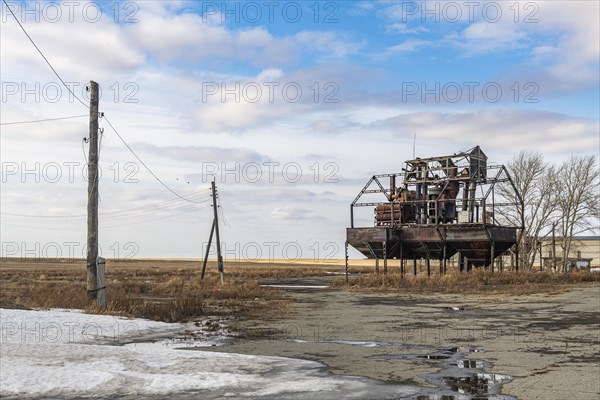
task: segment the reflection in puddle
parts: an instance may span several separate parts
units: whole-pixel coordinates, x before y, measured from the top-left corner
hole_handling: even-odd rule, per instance
[[[446,359],[450,358],[450,356],[442,355],[426,355],[424,356],[418,356],[418,358],[430,359],[437,360]]]
[[[452,356],[448,355],[440,355],[436,354],[428,355],[404,354],[384,354],[380,355],[373,355],[366,358],[373,359],[383,360],[402,359],[408,359],[406,360],[415,359],[422,359],[441,360],[448,359]]]
[[[440,365],[441,369],[436,373],[421,375],[437,389],[422,388],[416,399],[422,400],[515,400],[512,396],[500,395],[502,385],[512,380],[510,376],[486,373],[485,370],[492,368],[492,364],[486,361],[472,360],[464,357],[470,353],[479,353],[483,350],[468,346],[464,347],[456,347],[434,348],[428,346],[389,342],[334,340],[310,341],[297,339],[288,341],[290,342],[305,343],[330,343],[342,345],[381,348],[387,347],[390,351],[397,350],[392,348],[402,349],[406,351],[414,351],[414,353],[376,354],[366,358],[378,360],[430,360]]]
[[[486,368],[486,365],[481,361],[479,361],[466,359],[464,360],[458,360],[456,365],[460,368]]]
[[[469,399],[487,399],[489,394],[497,394],[499,391],[502,384],[509,380],[508,376],[496,374],[477,373],[466,377],[446,377],[444,380],[451,390],[463,395],[471,395]]]
[[[486,361],[474,360],[464,358],[465,353],[481,352],[481,349],[452,347],[450,348],[437,349],[431,354],[426,355],[420,354],[382,354],[370,356],[369,359],[389,360],[400,359],[409,360],[428,359],[437,361],[442,368],[438,373],[422,375],[425,379],[437,387],[429,393],[420,395],[415,399],[419,400],[472,400],[513,399],[513,397],[500,395],[502,384],[509,382],[512,378],[506,375],[485,373],[485,369],[491,368],[492,364]]]

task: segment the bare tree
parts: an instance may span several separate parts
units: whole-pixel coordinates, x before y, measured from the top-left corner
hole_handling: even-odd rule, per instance
[[[560,241],[562,253],[562,272],[566,271],[573,238],[578,235],[599,230],[600,204],[599,172],[595,154],[585,156],[572,156],[566,161],[561,164],[557,172],[555,189],[557,193],[557,204],[560,213],[559,217]]]
[[[551,223],[551,217],[557,209],[556,200],[556,192],[553,187],[556,173],[555,168],[546,164],[541,153],[523,150],[511,158],[506,166],[512,178],[514,184],[523,199],[523,207],[521,208],[517,196],[510,185],[505,184],[498,187],[498,194],[512,204],[518,204],[514,207],[502,207],[497,210],[498,214],[509,223],[524,227],[519,251],[521,263],[526,269],[531,269],[535,262],[537,253],[541,245],[541,240],[548,234]]]

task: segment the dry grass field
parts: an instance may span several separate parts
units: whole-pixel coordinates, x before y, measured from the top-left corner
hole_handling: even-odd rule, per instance
[[[430,277],[422,274],[415,276],[408,274],[403,277],[399,273],[386,274],[369,274],[350,278],[348,282],[344,279],[339,279],[333,282],[333,287],[340,288],[348,288],[352,290],[390,291],[416,293],[483,294],[503,294],[520,295],[538,293],[555,293],[578,284],[595,283],[600,283],[600,274],[593,272],[575,272],[567,274],[562,274],[543,272],[520,272],[508,271],[500,273],[481,270],[474,270],[463,274],[452,272],[442,275],[437,274]]]
[[[200,262],[188,260],[144,260],[106,261],[107,306],[99,308],[87,300],[85,260],[64,260],[42,261],[15,259],[1,259],[0,264],[0,307],[11,308],[66,308],[83,309],[89,312],[111,314],[170,322],[190,320],[208,315],[216,315],[244,317],[267,310],[272,317],[286,313],[288,303],[283,292],[258,286],[258,280],[307,277],[306,276],[327,276],[328,268],[312,264],[254,263],[243,263],[227,264],[225,283],[221,285],[215,262],[208,262],[205,280],[200,280]]]
[[[276,261],[271,263],[227,263],[225,270],[225,283],[221,284],[214,260],[208,263],[205,280],[199,280],[201,262],[192,260],[143,260],[107,261],[106,277],[107,287],[107,307],[97,307],[87,299],[85,287],[85,260],[66,260],[40,261],[7,258],[0,260],[0,308],[75,308],[92,312],[144,318],[168,322],[189,321],[209,315],[236,317],[268,316],[274,318],[284,316],[289,310],[290,302],[287,294],[277,289],[261,287],[260,283],[275,283],[291,279],[316,278],[335,289],[342,290],[375,291],[405,293],[469,293],[510,294],[555,293],[575,284],[600,283],[600,273],[580,273],[564,274],[473,271],[467,274],[450,273],[428,277],[422,273],[415,277],[409,274],[402,277],[395,268],[385,275],[373,273],[373,267],[362,261],[351,267],[352,274],[348,282],[340,275],[345,268],[341,263],[327,264]]]

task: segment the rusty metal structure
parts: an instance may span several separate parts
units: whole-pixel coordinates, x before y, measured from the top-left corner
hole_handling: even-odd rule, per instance
[[[400,260],[401,273],[405,272],[407,260],[413,260],[413,270],[416,275],[417,259],[426,260],[428,273],[430,273],[430,260],[439,260],[440,273],[445,273],[448,259],[458,253],[459,271],[467,271],[474,267],[493,267],[493,260],[519,241],[522,227],[499,222],[498,207],[509,207],[522,206],[522,200],[506,168],[502,165],[491,165],[480,147],[476,146],[470,150],[445,156],[407,160],[401,173],[373,175],[350,205],[351,226],[347,228],[346,259],[349,244],[368,258],[376,259],[377,269],[381,260],[387,273],[387,260],[392,259]],[[373,226],[355,227],[355,210],[361,207],[369,207],[373,212]],[[496,198],[495,189],[497,184],[509,184],[515,192],[519,204]],[[377,197],[369,201],[366,197]]]

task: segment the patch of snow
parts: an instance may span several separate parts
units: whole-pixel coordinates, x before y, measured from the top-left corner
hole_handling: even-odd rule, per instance
[[[151,396],[193,395],[205,399],[252,397],[285,399],[320,398],[363,398],[380,399],[414,395],[419,388],[407,386],[385,385],[366,379],[329,375],[324,370],[324,366],[317,362],[285,358],[178,349],[173,344],[139,342],[169,333],[175,335],[189,328],[189,324],[172,324],[136,319],[128,319],[60,310],[38,311],[0,309],[1,334],[0,339],[0,398],[78,398],[87,396],[137,398]]]

